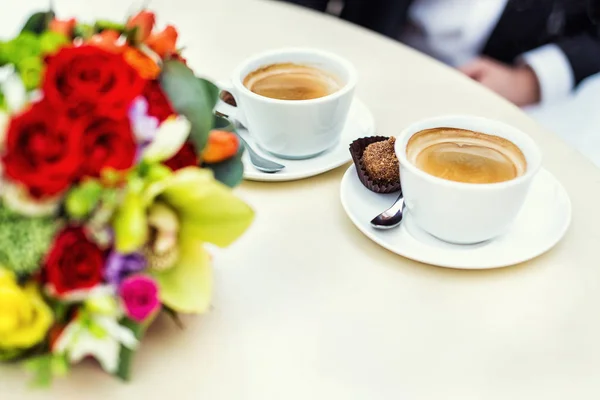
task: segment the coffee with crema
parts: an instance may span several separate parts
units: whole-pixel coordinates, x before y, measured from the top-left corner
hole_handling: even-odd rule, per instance
[[[499,183],[511,180],[525,174],[527,167],[527,161],[521,150],[513,142],[501,137],[463,129],[449,128],[436,128],[422,131],[417,133],[410,138],[406,150],[408,160],[423,171],[431,175],[448,180],[466,183],[479,184]]]
[[[262,96],[282,100],[307,100],[319,98],[327,96],[339,90],[341,87],[339,80],[334,76],[326,72],[314,67],[290,63],[282,63],[280,64],[273,64],[259,69],[247,75],[243,82],[244,86],[251,91]]]

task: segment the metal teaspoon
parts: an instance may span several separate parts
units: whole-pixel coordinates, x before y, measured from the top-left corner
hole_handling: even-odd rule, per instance
[[[382,213],[376,217],[371,221],[371,226],[376,229],[385,230],[391,229],[399,226],[403,218],[404,209],[405,205],[404,197],[401,191],[399,196],[395,203],[387,210]]]
[[[267,173],[276,173],[280,171],[285,168],[285,166],[265,158],[256,153],[248,143],[242,136],[238,134],[237,136],[241,141],[248,152],[250,159],[252,163],[259,171]]]

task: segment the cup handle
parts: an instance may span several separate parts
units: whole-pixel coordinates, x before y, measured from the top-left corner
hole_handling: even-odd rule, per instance
[[[230,120],[234,120],[240,123],[241,125],[246,126],[246,120],[238,102],[237,97],[234,93],[234,87],[230,81],[217,81],[217,86],[220,90],[220,92],[227,92],[231,94],[234,98],[236,102],[237,106],[233,106],[229,104],[222,100],[220,95],[215,107],[215,111],[223,115]]]

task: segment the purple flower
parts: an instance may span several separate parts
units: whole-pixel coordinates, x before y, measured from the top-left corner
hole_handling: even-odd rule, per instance
[[[148,103],[146,99],[140,96],[135,99],[129,110],[129,119],[130,119],[133,131],[138,142],[147,142],[153,140],[158,129],[159,123],[158,118],[148,115]]]
[[[110,283],[117,285],[129,275],[142,271],[146,268],[147,262],[145,258],[140,253],[122,254],[114,251],[109,255],[104,273],[105,280]]]

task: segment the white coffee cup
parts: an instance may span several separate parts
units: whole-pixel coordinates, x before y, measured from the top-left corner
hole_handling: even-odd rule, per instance
[[[507,232],[517,217],[525,201],[532,183],[541,166],[541,153],[534,141],[525,133],[509,125],[485,118],[470,116],[445,116],[417,122],[409,126],[397,137],[395,149],[400,165],[400,178],[406,206],[414,223],[430,235],[447,242],[459,244],[474,244],[490,240]],[[423,130],[440,127],[466,129],[504,138],[514,143],[523,153],[527,162],[527,168],[524,174],[515,179],[499,183],[481,184],[462,183],[438,178],[419,169],[407,159],[407,144],[412,136]]]
[[[279,157],[291,159],[303,159],[315,156],[333,147],[338,143],[345,124],[352,101],[357,80],[357,73],[351,63],[336,55],[321,50],[311,49],[291,48],[266,52],[253,57],[243,62],[234,72],[230,82],[220,83],[221,89],[230,92],[236,100],[237,109],[220,104],[217,109],[247,127],[257,144],[263,149]],[[337,91],[324,97],[307,100],[282,100],[265,97],[254,93],[244,86],[244,79],[251,73],[263,67],[282,63],[291,63],[314,67],[334,75],[344,85]]]

